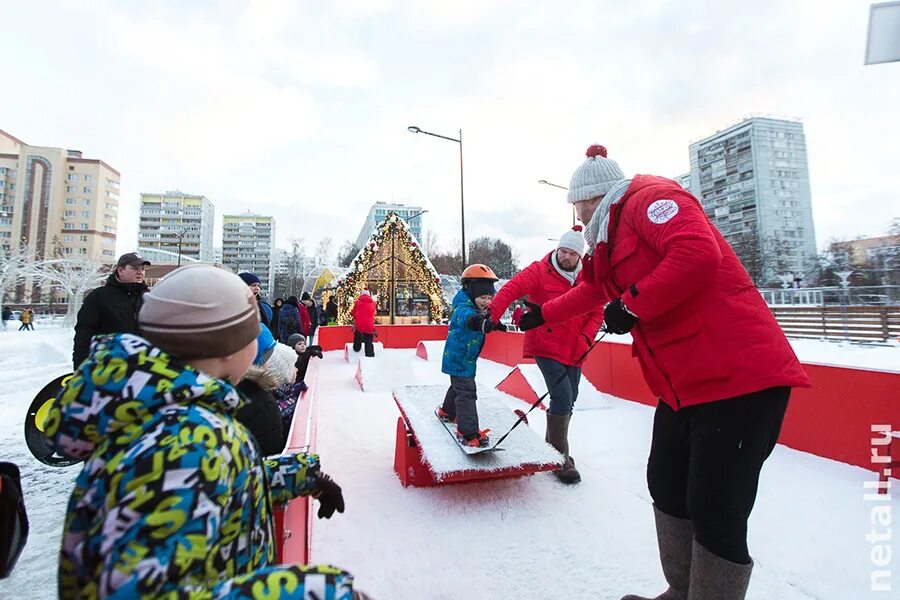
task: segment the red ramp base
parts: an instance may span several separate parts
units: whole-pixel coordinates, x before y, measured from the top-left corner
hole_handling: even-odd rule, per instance
[[[469,470],[446,474],[438,481],[423,460],[422,453],[413,434],[408,430],[402,417],[398,417],[397,422],[394,469],[403,487],[430,487],[483,480],[489,480],[530,475],[541,471],[554,470],[558,466],[537,465],[531,464],[490,472]]]
[[[524,401],[532,406],[538,400],[538,396],[517,365],[496,387],[496,389]],[[539,409],[546,410],[544,403],[539,404]]]

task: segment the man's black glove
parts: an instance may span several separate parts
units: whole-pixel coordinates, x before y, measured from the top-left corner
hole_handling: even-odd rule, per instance
[[[311,495],[320,502],[320,506],[317,514],[319,519],[323,518],[330,519],[333,515],[335,511],[343,513],[345,508],[345,504],[340,486],[335,483],[329,476],[323,473],[319,473],[316,478],[316,482],[315,487]]]
[[[638,318],[628,310],[620,297],[608,304],[604,309],[604,321],[606,331],[613,334],[624,334],[629,332],[637,322]]]
[[[539,327],[545,323],[542,314],[541,306],[527,301],[525,301],[525,304],[530,310],[522,315],[519,321],[519,329],[525,331]]]
[[[501,321],[493,325],[493,330],[495,331],[506,332],[509,328],[504,324]]]
[[[305,352],[308,356],[312,357],[314,356],[319,358],[323,358],[323,352],[321,346],[314,345],[308,347]]]

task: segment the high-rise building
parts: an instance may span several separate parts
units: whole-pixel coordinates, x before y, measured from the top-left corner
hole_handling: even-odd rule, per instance
[[[764,117],[749,118],[690,145],[691,176],[689,190],[701,201],[708,216],[738,253],[744,264],[755,261],[762,265],[764,280],[771,281],[781,275],[777,270],[799,274],[808,266],[808,261],[817,253],[812,211],[805,139],[802,122]],[[778,268],[770,256],[761,255],[776,252]],[[759,253],[759,257],[741,256],[742,252]]]
[[[84,158],[81,151],[30,145],[0,130],[0,246],[16,250],[23,242],[32,245],[38,257],[87,257],[110,263],[115,262],[120,173],[102,160]],[[31,302],[39,302],[30,283],[26,282],[16,293],[21,298],[31,294]],[[65,297],[54,295],[62,302]]]
[[[169,191],[164,194],[142,193],[139,218],[138,245],[142,248],[148,248],[179,252],[184,256],[198,259],[203,262],[214,262],[213,248],[214,206],[205,196],[186,194],[179,191]]]
[[[421,207],[411,206],[406,206],[402,204],[397,204],[380,202],[376,202],[371,208],[365,221],[358,235],[356,242],[356,248],[362,248],[365,243],[381,222],[383,222],[390,212],[394,212],[400,217],[406,220],[410,230],[416,238],[421,241],[422,225],[422,211]]]
[[[676,176],[673,178],[681,187],[690,192],[691,174],[690,172],[684,174]]]
[[[223,215],[223,235],[222,258],[223,264],[233,269],[235,273],[250,271],[257,275],[261,281],[262,294],[269,295],[274,289],[275,261],[275,221],[273,217],[249,213],[234,215]]]

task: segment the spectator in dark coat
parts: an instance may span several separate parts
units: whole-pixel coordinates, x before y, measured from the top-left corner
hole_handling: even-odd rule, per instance
[[[85,298],[77,316],[73,352],[73,364],[76,369],[88,357],[91,339],[98,335],[117,333],[138,333],[137,318],[143,294],[149,289],[144,282],[145,270],[151,263],[138,254],[131,251],[119,257],[114,272],[110,274],[104,286],[92,290]]]
[[[273,311],[272,306],[267,303],[262,297],[260,293],[261,287],[261,280],[256,274],[249,272],[242,272],[237,275],[251,288],[257,301],[261,323],[272,331],[273,335],[277,336],[278,329],[273,326]]]
[[[273,334],[277,337],[279,329],[279,316],[280,310],[284,303],[284,300],[281,298],[277,298],[274,302],[272,308],[272,313],[271,330]]]
[[[300,334],[305,336],[308,329],[304,329],[304,324],[303,315],[308,319],[308,315],[295,296],[290,296],[284,303],[279,312],[279,325],[278,334],[280,339],[287,340],[293,334]]]
[[[332,324],[337,322],[338,314],[338,306],[334,295],[331,295],[325,307],[326,324]]]
[[[251,366],[244,377],[236,387],[247,402],[236,414],[237,418],[255,437],[263,456],[279,454],[284,449],[285,435],[283,430],[282,417],[272,391],[294,381],[296,370],[294,366],[295,353],[285,344],[277,344],[267,361],[261,367]]]

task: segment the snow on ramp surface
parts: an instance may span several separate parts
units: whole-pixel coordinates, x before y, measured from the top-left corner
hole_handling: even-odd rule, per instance
[[[523,465],[562,465],[562,456],[522,423],[500,444],[504,451],[483,453],[473,456],[464,453],[435,415],[435,408],[443,402],[447,386],[430,385],[426,386],[410,386],[395,388],[393,394],[422,450],[423,459],[438,480],[450,473],[465,471],[495,471],[513,468]],[[479,386],[477,407],[480,429],[490,428],[491,446],[519,419],[500,399],[501,392]]]
[[[362,358],[365,358],[365,345],[363,344],[359,352],[354,352],[352,343],[345,343],[344,352],[344,357],[347,362],[354,363]],[[373,342],[373,348],[376,356],[384,352],[384,348],[382,342]]]

